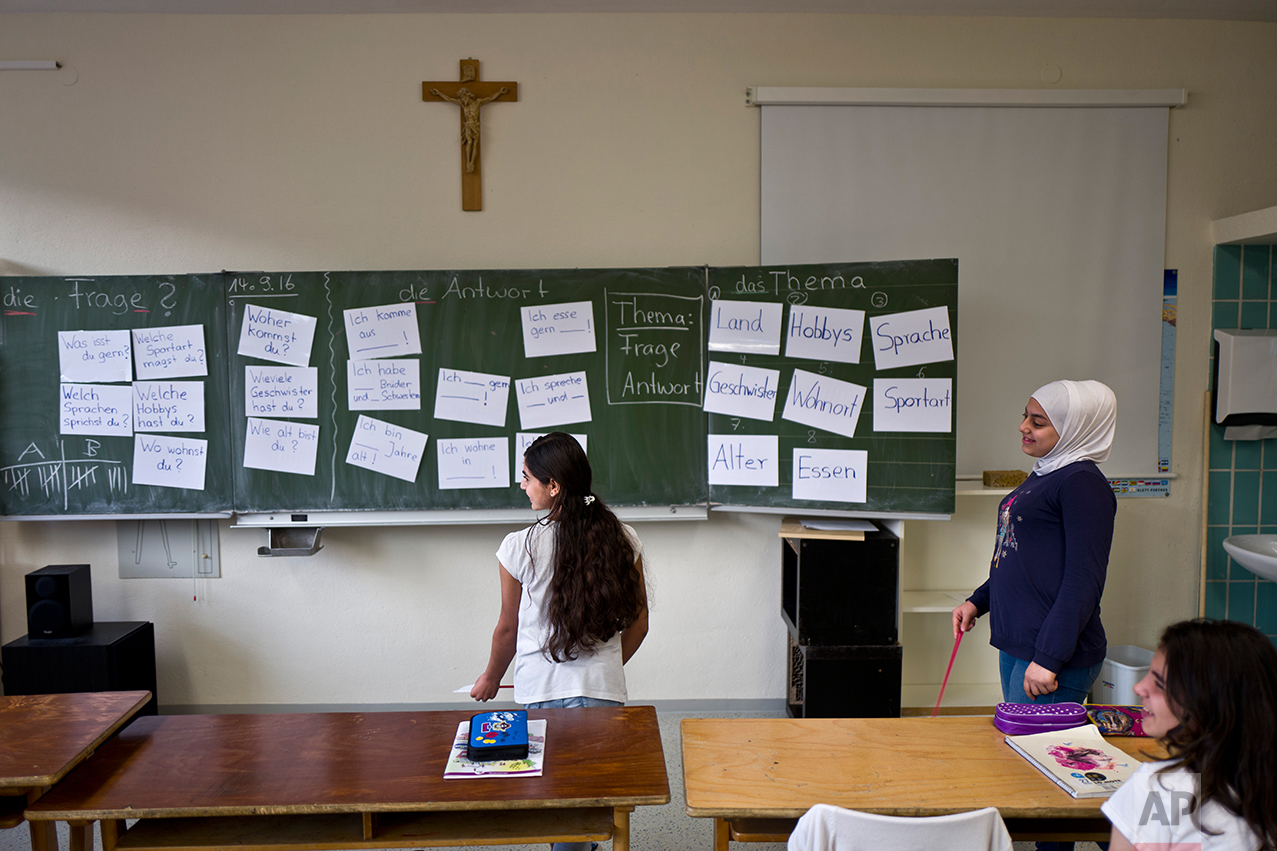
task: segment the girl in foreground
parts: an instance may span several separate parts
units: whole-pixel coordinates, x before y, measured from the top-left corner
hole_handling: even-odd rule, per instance
[[[1142,765],[1101,808],[1112,824],[1111,851],[1138,849],[1200,849],[1214,851],[1277,851],[1277,647],[1254,627],[1234,622],[1193,620],[1168,626],[1146,676],[1134,688],[1142,700],[1144,734],[1159,738],[1172,758]]]
[[[649,628],[645,584],[638,538],[591,490],[592,474],[588,459],[578,442],[568,434],[556,432],[539,437],[526,451],[521,485],[536,511],[549,511],[544,518],[506,537],[497,551],[502,599],[500,615],[493,636],[489,663],[469,694],[482,702],[494,697],[510,662],[514,660],[514,700],[530,709],[621,705],[627,698],[623,666],[640,646]]]

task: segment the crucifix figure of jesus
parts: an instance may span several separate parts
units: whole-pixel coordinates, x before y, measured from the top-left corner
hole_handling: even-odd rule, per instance
[[[482,209],[481,169],[480,141],[481,137],[480,106],[498,100],[517,101],[517,83],[478,81],[479,62],[473,58],[460,61],[460,82],[423,82],[423,101],[441,101],[460,106],[462,155],[462,209],[468,211]]]

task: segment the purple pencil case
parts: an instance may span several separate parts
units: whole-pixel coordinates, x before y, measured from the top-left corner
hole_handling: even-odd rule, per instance
[[[1062,703],[1038,705],[1034,704],[998,703],[995,710],[994,724],[1001,731],[1009,735],[1021,735],[1053,731],[1084,725],[1088,720],[1085,708],[1079,703],[1066,702]]]

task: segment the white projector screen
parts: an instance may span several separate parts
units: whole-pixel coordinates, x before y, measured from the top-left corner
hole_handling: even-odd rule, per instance
[[[1119,399],[1117,433],[1111,457],[1101,468],[1110,477],[1156,476],[1162,290],[1165,228],[1168,107],[1127,108],[831,106],[761,106],[761,261],[764,265],[939,258],[959,259],[959,304],[957,330],[957,472],[961,477],[992,469],[1029,469],[1015,430],[1030,393],[1043,384],[1059,378],[1104,380]]]

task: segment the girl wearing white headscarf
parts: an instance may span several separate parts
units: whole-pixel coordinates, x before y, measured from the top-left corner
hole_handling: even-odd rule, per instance
[[[1106,638],[1100,619],[1099,600],[1103,593],[1117,501],[1096,463],[1107,460],[1115,432],[1116,400],[1110,388],[1097,381],[1055,381],[1033,392],[1019,428],[1023,452],[1036,459],[1031,476],[1000,503],[996,544],[989,579],[953,612],[954,635],[970,629],[977,617],[990,612],[991,643],[999,649],[1004,700],[1008,702],[1084,702],[1106,654]]]

